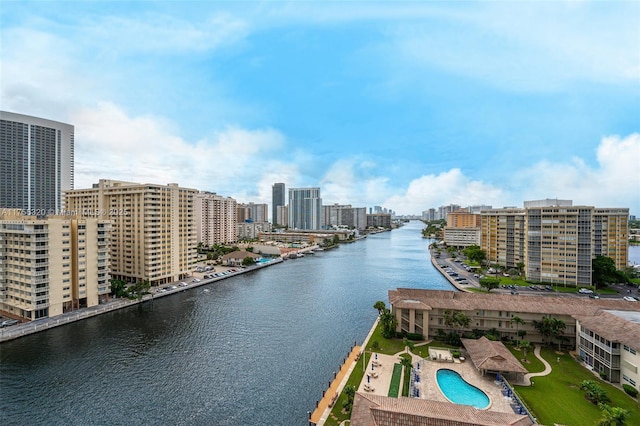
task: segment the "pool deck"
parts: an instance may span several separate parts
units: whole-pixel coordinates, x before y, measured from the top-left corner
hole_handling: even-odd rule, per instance
[[[510,405],[511,399],[502,395],[502,384],[495,384],[495,376],[487,375],[483,376],[477,370],[472,362],[468,361],[457,363],[449,363],[429,361],[423,361],[421,364],[420,374],[422,386],[422,398],[436,401],[449,402],[439,389],[436,379],[436,372],[440,369],[449,369],[457,372],[462,376],[464,380],[485,392],[491,401],[488,409],[492,411],[496,411],[508,413],[514,413]]]
[[[449,369],[457,372],[469,383],[484,391],[490,399],[488,410],[507,413],[513,413],[510,403],[511,399],[502,395],[502,384],[495,384],[495,376],[489,375],[483,377],[469,360],[457,363],[451,362],[438,362],[423,359],[412,353],[413,363],[420,362],[420,375],[421,381],[418,387],[421,391],[420,399],[425,399],[444,402],[451,402],[441,393],[436,380],[436,372],[440,369]],[[367,373],[375,372],[379,377],[370,379],[368,384],[374,390],[366,390],[367,380],[366,374],[357,390],[359,392],[387,396],[395,362],[399,363],[402,352],[394,355],[378,354],[378,364],[372,370],[371,363],[377,360],[373,354],[366,368]]]

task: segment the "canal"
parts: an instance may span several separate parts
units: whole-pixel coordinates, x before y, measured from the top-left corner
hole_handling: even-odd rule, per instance
[[[420,239],[421,222],[413,222],[400,229],[370,236],[365,240],[295,260],[141,305],[110,313],[5,343],[0,346],[0,423],[4,425],[45,424],[119,425],[138,424],[211,425],[306,425],[307,411],[311,411],[354,342],[362,343],[377,315],[372,305],[378,300],[387,301],[387,290],[399,287],[449,289],[453,288],[431,266],[427,248],[429,240]]]

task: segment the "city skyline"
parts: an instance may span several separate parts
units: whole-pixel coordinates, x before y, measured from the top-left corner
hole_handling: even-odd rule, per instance
[[[452,203],[464,205],[520,206],[524,199],[571,198],[577,206],[629,207],[632,215],[640,214],[640,178],[637,166],[640,156],[640,39],[636,23],[640,15],[639,3],[553,2],[535,3],[322,3],[191,3],[189,9],[170,2],[98,3],[63,2],[3,3],[0,32],[2,42],[0,94],[3,110],[68,123],[75,127],[75,188],[88,188],[102,178],[163,184],[174,182],[182,186],[223,194],[242,202],[271,203],[273,182],[285,182],[288,187],[321,187],[325,204],[383,205],[402,215],[419,214],[426,209]]]

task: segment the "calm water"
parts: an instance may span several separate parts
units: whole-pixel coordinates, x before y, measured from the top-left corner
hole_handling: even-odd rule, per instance
[[[0,425],[62,424],[103,425],[155,424],[200,425],[307,425],[307,411],[312,411],[354,341],[363,342],[376,316],[373,304],[378,300],[387,301],[387,290],[399,287],[452,289],[433,267],[428,258],[428,241],[420,238],[421,222],[413,222],[401,229],[371,236],[363,241],[261,270],[157,300],[153,304],[129,308],[6,343],[0,346]]]

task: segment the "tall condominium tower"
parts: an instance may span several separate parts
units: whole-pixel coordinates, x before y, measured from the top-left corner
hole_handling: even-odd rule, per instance
[[[278,207],[285,206],[285,183],[274,183],[272,187],[272,215],[271,220],[273,225],[286,225],[286,222],[279,222],[278,215]]]
[[[237,204],[236,200],[230,197],[223,197],[214,193],[206,192],[201,192],[195,195],[194,202],[197,242],[210,246],[214,244],[224,244],[236,242],[238,240],[237,219]]]
[[[316,230],[321,229],[322,200],[320,196],[320,188],[315,187],[311,188],[289,188],[289,206],[288,210],[289,218],[289,229],[295,229]]]
[[[527,279],[534,282],[544,282],[572,286],[587,286],[592,284],[592,260],[599,255],[610,257],[614,262],[618,270],[627,266],[628,250],[628,208],[598,208],[591,206],[573,206],[571,200],[537,200],[525,203],[525,208],[490,209],[482,211],[482,227],[481,245],[486,254],[488,260],[509,268],[518,268],[522,266]]]
[[[154,286],[179,280],[190,275],[190,267],[196,260],[197,239],[193,214],[194,198],[198,190],[180,187],[176,184],[161,185],[155,184],[142,184],[101,179],[93,188],[72,190],[65,192],[65,208],[88,217],[108,218],[112,224],[111,273],[113,278],[131,282],[141,282],[148,279]]]
[[[62,210],[62,192],[73,188],[74,138],[74,126],[41,118],[8,112],[0,111],[0,207],[20,209],[29,214],[42,215],[55,213]]]
[[[110,222],[104,218],[83,218],[79,216],[66,215],[41,217],[23,215],[20,209],[4,209],[0,214],[0,260],[0,293],[0,313],[26,320],[51,317],[79,308],[95,306],[107,300],[110,289],[108,264],[111,229]]]

